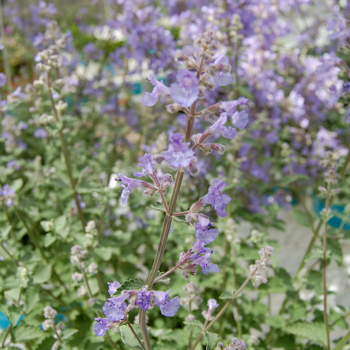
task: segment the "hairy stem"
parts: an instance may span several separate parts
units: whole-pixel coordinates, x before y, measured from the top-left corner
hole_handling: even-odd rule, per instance
[[[82,225],[83,231],[85,231],[86,223],[85,218],[83,214],[78,195],[77,191],[75,189],[75,182],[73,177],[73,173],[69,154],[62,130],[61,131],[61,127],[58,132],[66,166],[68,176],[73,196],[76,206],[78,214],[80,220]],[[54,102],[51,90],[50,79],[48,71],[46,74],[46,79],[49,97],[51,103],[51,107],[55,117],[56,122],[59,122],[60,118]]]
[[[324,298],[323,300],[324,308],[323,312],[325,327],[326,327],[327,341],[327,349],[330,350],[331,343],[330,342],[330,335],[328,319],[327,295],[327,281],[326,277],[327,263],[327,222],[325,219],[324,223],[325,225],[323,239],[323,254],[322,271],[323,293]],[[330,184],[328,183],[327,193],[326,208],[326,213],[328,214],[330,206],[331,193],[330,192]]]
[[[149,289],[151,289],[154,283],[156,276],[161,264],[164,254],[172,220],[172,214],[175,210],[176,204],[180,191],[183,179],[184,171],[178,170],[176,174],[175,182],[173,191],[168,210],[165,217],[155,258],[149,275],[146,283]],[[140,309],[139,316],[139,324],[142,335],[145,345],[146,350],[151,350],[152,348],[148,332],[146,325],[146,310]],[[191,138],[192,131],[194,122],[194,116],[196,112],[196,108],[197,100],[192,105],[190,109],[190,114],[188,119],[184,142],[189,142]],[[200,78],[203,63],[203,59],[200,64],[199,68],[197,72],[197,78]]]
[[[134,335],[138,342],[142,348],[143,349],[145,350],[145,346],[144,348],[143,344],[135,331],[129,321],[127,317],[125,317],[125,320],[128,326]]]
[[[205,332],[209,330],[213,325],[224,313],[230,305],[238,296],[243,290],[257,271],[258,267],[256,265],[256,267],[249,275],[242,285],[226,303],[214,318],[207,326],[203,327],[204,328],[196,340],[194,344],[191,349],[191,350],[195,350],[196,347],[201,340],[205,333]]]
[[[10,323],[6,331],[4,338],[0,347],[1,349],[4,348],[6,340],[12,327],[12,323]]]
[[[340,341],[337,345],[333,350],[340,350],[346,343],[350,338],[350,330]]]

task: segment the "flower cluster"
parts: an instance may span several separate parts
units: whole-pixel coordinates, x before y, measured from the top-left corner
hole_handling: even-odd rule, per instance
[[[265,248],[260,249],[259,253],[260,257],[260,260],[256,260],[254,265],[250,265],[250,271],[253,275],[252,277],[255,281],[263,283],[267,283],[267,279],[262,273],[268,269],[272,264],[272,261],[273,260],[269,259],[272,255],[274,251],[274,248],[270,246],[266,246]]]
[[[106,317],[106,318],[99,317],[94,319],[96,322],[94,328],[95,334],[98,336],[103,336],[107,330],[113,328],[117,330],[121,322],[127,318],[127,314],[134,308],[140,308],[143,310],[149,310],[154,308],[154,306],[159,306],[162,316],[171,317],[177,313],[180,305],[180,301],[179,297],[170,298],[169,294],[171,290],[166,292],[149,290],[146,286],[138,290],[122,290],[120,295],[116,297],[112,296],[121,286],[119,282],[116,281],[112,283],[108,283],[109,287],[108,291],[111,297],[105,303],[102,309]],[[127,300],[129,304],[126,303]]]
[[[232,340],[227,347],[223,347],[225,346],[224,344],[220,342],[215,349],[216,350],[246,350],[247,348],[247,344],[242,340],[237,339],[239,338],[233,338]]]

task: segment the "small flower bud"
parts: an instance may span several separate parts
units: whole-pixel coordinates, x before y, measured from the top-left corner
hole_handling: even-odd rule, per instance
[[[57,311],[56,311],[52,308],[50,306],[46,306],[43,311],[44,317],[48,319],[50,318],[52,319],[56,317],[57,313]]]
[[[45,331],[51,328],[54,328],[55,324],[54,320],[52,319],[48,319],[46,320],[42,323],[42,327],[44,330]]]
[[[92,274],[96,274],[98,269],[97,265],[94,263],[92,263],[88,266],[87,271],[88,273]]]

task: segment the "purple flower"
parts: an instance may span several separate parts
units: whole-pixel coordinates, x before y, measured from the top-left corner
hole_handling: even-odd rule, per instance
[[[178,310],[180,303],[180,301],[178,297],[172,298],[174,299],[169,300],[169,294],[171,290],[166,291],[168,292],[157,291],[159,292],[152,292],[155,297],[154,301],[155,305],[159,306],[162,314],[163,316],[170,317],[174,316]]]
[[[230,101],[219,102],[219,107],[225,111],[225,113],[226,111],[228,116],[232,116],[235,111],[236,113],[237,106],[247,105],[245,104],[247,104],[249,100],[248,99],[244,97],[241,97],[236,100]]]
[[[95,335],[101,337],[99,336],[104,336],[106,332],[108,329],[108,321],[109,320],[98,317],[99,318],[95,318],[96,324],[95,322],[94,329]]]
[[[21,130],[26,129],[28,128],[28,124],[26,122],[20,121],[19,122],[17,126],[17,130]]]
[[[19,170],[21,167],[17,162],[15,159],[10,161],[6,164],[7,169],[8,168],[13,168],[17,170]]]
[[[205,244],[205,245],[210,243],[214,241],[218,235],[218,233],[217,229],[209,229],[210,225],[210,221],[208,225],[204,226],[203,227],[199,221],[196,225],[196,235],[197,239]]]
[[[161,155],[173,168],[186,167],[189,165],[193,158],[194,154],[193,150],[189,148],[189,143],[182,142],[184,138],[183,134],[177,133],[170,135],[169,140],[170,142],[167,151],[162,151]]]
[[[41,128],[40,128],[36,130],[35,129],[34,136],[36,138],[42,138],[44,139],[48,137],[48,133],[45,129]]]
[[[177,75],[176,80],[178,81],[170,85],[170,94],[174,101],[178,103],[184,107],[188,107],[192,105],[197,99],[199,94],[199,81],[194,72],[189,71],[185,69],[179,69]]]
[[[129,293],[125,293],[118,297],[114,297],[105,302],[104,307],[103,305],[102,309],[108,320],[114,322],[119,321],[123,319],[125,315],[124,312],[126,309],[127,305],[124,301],[129,297]]]
[[[219,86],[225,86],[231,83],[233,80],[232,74],[230,73],[231,69],[231,64],[230,66],[229,60],[226,56],[220,55],[210,66],[216,71],[214,75],[214,79],[215,83]]]
[[[194,260],[193,261],[194,264],[198,264],[202,269],[202,272],[207,275],[210,272],[218,273],[219,272],[218,265],[210,263],[210,259],[212,252],[211,250]]]
[[[118,174],[119,178],[120,179],[116,179],[116,181],[120,181],[122,182],[121,185],[123,188],[121,199],[122,204],[124,205],[127,203],[129,195],[130,194],[132,189],[139,186],[143,186],[143,182],[142,181],[130,178],[127,177],[122,174]]]
[[[141,159],[141,162],[137,165],[143,169],[139,172],[134,173],[134,176],[139,177],[140,177],[144,176],[148,174],[150,175],[154,174],[154,162],[153,155],[149,154],[146,153]]]
[[[162,81],[160,83],[153,74],[149,74],[149,80],[154,86],[154,87],[151,93],[147,92],[145,92],[141,99],[142,103],[147,106],[151,106],[155,105],[161,95],[166,94],[164,95],[169,95],[169,88],[164,85]]]
[[[247,126],[249,120],[248,115],[248,113],[244,110],[240,111],[241,112],[236,111],[231,117],[231,121],[234,126],[235,127],[242,130],[243,129]]]
[[[112,283],[108,282],[107,281],[108,287],[108,292],[111,297],[121,285],[118,281],[116,281]]]
[[[222,113],[218,120],[210,127],[208,128],[208,132],[210,135],[215,133],[219,133],[223,136],[228,139],[232,139],[236,136],[237,132],[236,129],[232,128],[231,126],[225,127],[224,125],[226,122],[228,118],[227,117],[227,113]]]
[[[13,198],[15,198],[16,197],[15,190],[11,189],[10,188],[8,184],[5,184],[2,190],[0,190],[0,197],[4,197],[2,198],[0,198],[5,200],[6,206],[10,207],[11,206],[14,204]]]
[[[224,210],[226,206],[231,200],[231,199],[228,195],[221,193],[227,185],[228,184],[224,182],[220,179],[215,179],[210,187],[209,186],[208,194],[203,197],[203,199],[206,204],[210,204],[217,212],[218,216],[222,217],[226,217],[228,215],[227,214]]]
[[[147,289],[146,288],[142,288],[137,295],[137,303],[140,307],[141,309],[146,310],[148,309],[150,304],[151,298],[152,293],[147,291]]]
[[[0,73],[0,87],[3,87],[6,83],[7,79],[6,81],[6,76],[2,73]]]
[[[78,199],[80,204],[81,209],[84,209],[86,207],[86,203],[82,201],[81,195],[78,195]],[[72,203],[72,207],[73,211],[75,211],[76,213],[77,209],[77,208],[75,200],[73,200]]]
[[[219,305],[215,299],[209,299],[207,303],[207,305],[209,308],[209,310],[210,312],[217,308]]]

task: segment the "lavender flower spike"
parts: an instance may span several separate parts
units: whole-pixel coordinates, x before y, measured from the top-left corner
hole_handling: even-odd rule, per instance
[[[170,85],[170,94],[174,101],[178,103],[184,107],[188,107],[192,105],[197,99],[199,94],[199,81],[194,72],[189,71],[185,69],[179,69],[177,75],[176,80],[178,81]]]
[[[164,85],[162,81],[160,83],[153,74],[149,74],[149,80],[154,86],[154,87],[151,93],[147,92],[145,92],[141,99],[141,102],[146,106],[150,106],[148,107],[155,105],[157,101],[158,101],[160,96],[164,94],[169,95],[169,88]]]
[[[145,287],[141,289],[137,295],[137,299],[136,301],[138,305],[139,305],[141,309],[146,310],[149,308],[151,299],[152,293],[147,291],[147,290]]]
[[[134,176],[139,177],[141,177],[147,175],[147,174],[152,175],[154,174],[154,162],[153,155],[149,154],[146,153],[141,159],[141,162],[137,165],[143,169],[139,172],[134,173]]]
[[[210,187],[209,186],[208,194],[206,195],[202,198],[205,203],[208,204],[212,205],[212,206],[217,212],[218,216],[222,217],[226,217],[228,215],[227,214],[224,210],[227,204],[232,200],[228,195],[221,193],[227,185],[228,184],[224,182],[220,179],[215,179]]]
[[[189,143],[182,142],[184,138],[183,134],[177,133],[170,135],[169,139],[170,143],[167,151],[163,151],[161,154],[164,158],[173,168],[186,167],[189,165],[193,158],[194,154],[193,150],[189,148]]]
[[[4,199],[7,207],[9,207],[13,205],[14,203],[13,198],[15,198],[16,197],[15,190],[11,189],[8,184],[5,184],[2,190],[0,190],[0,199]],[[1,198],[2,197],[4,198]]]

